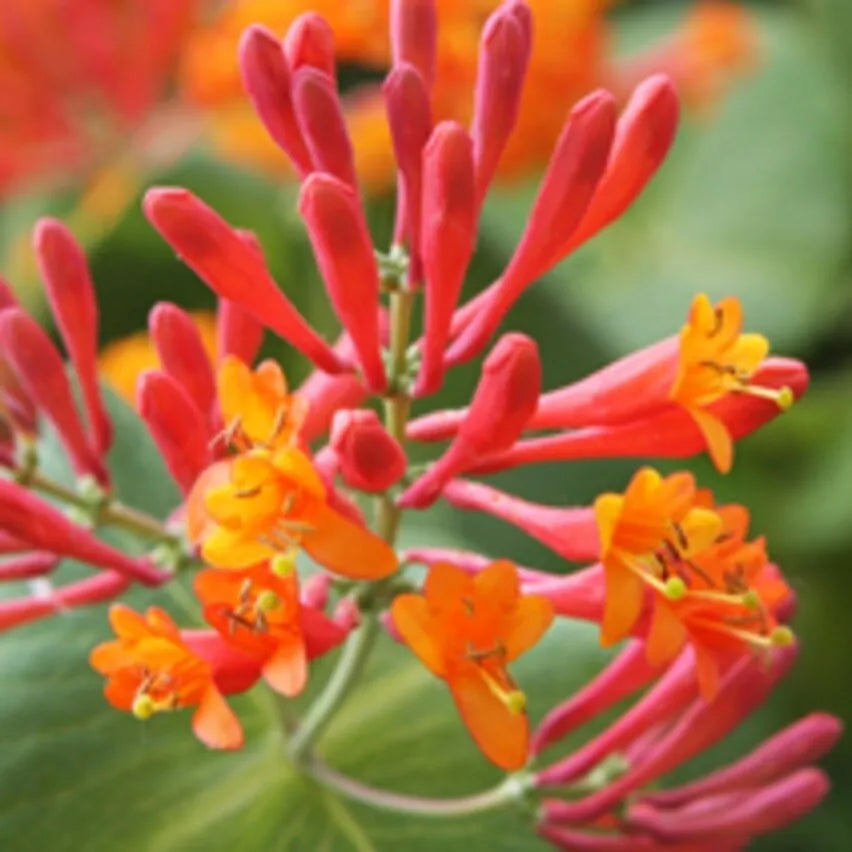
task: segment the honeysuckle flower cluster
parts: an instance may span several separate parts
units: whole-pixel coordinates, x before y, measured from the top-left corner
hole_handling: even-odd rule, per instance
[[[489,288],[460,306],[463,284],[475,247],[478,216],[518,114],[533,34],[532,10],[523,0],[504,1],[487,20],[470,126],[431,118],[437,8],[424,0],[391,3],[393,66],[382,89],[399,172],[396,225],[389,251],[376,251],[366,223],[348,130],[336,84],[332,31],[318,16],[311,19],[321,38],[307,38],[302,18],[282,41],[260,25],[247,28],[238,54],[245,85],[261,121],[301,177],[299,209],[342,334],[333,346],[300,314],[269,273],[259,243],[184,188],[158,187],[145,195],[144,214],[172,249],[219,296],[214,359],[191,315],[166,302],[151,310],[150,333],[160,364],[139,376],[136,406],[183,498],[164,522],[116,502],[106,457],[113,429],[96,380],[97,307],[85,258],[68,229],[52,219],[37,224],[33,243],[51,307],[80,392],[76,399],[59,350],[4,286],[0,290],[0,458],[7,472],[0,485],[0,579],[42,578],[38,593],[0,601],[0,626],[6,628],[119,596],[135,583],[155,587],[188,573],[206,628],[182,627],[157,605],[142,613],[114,602],[108,615],[115,635],[91,650],[91,666],[106,678],[106,700],[142,720],[192,707],[192,730],[211,749],[238,749],[244,733],[227,697],[263,682],[286,700],[301,693],[312,676],[311,660],[344,644],[336,668],[289,737],[289,758],[298,769],[341,793],[378,807],[451,816],[532,801],[531,821],[539,835],[568,850],[738,849],[816,807],[828,788],[824,773],[812,766],[841,733],[838,720],[815,712],[732,764],[689,784],[658,790],[656,781],[720,740],[764,701],[795,660],[794,595],[742,505],[719,503],[685,471],[663,476],[649,465],[584,507],[545,506],[504,493],[470,477],[530,462],[614,456],[688,457],[706,451],[723,472],[733,463],[733,443],[787,409],[807,388],[807,370],[796,360],[769,356],[766,338],[744,331],[740,302],[696,296],[679,332],[566,387],[543,392],[539,348],[529,336],[510,331],[490,342],[523,290],[629,208],[662,163],[677,131],[678,101],[669,78],[655,74],[638,84],[620,114],[612,93],[594,91],[569,110],[519,242],[503,272]],[[432,800],[378,790],[341,776],[313,755],[313,745],[340,706],[382,629],[447,685],[462,721],[485,758],[513,775],[491,792],[465,799]],[[501,517],[581,568],[556,577],[508,560],[431,545],[397,553],[397,533],[407,514],[439,502]],[[605,669],[539,720],[528,718],[526,692],[508,668],[523,653],[552,653],[554,669],[570,665],[572,648],[539,645],[555,619],[581,619],[598,624],[603,645],[621,644]],[[469,406],[410,417],[410,408],[432,396],[455,365],[485,354]],[[255,362],[266,328],[311,360],[316,369],[299,388],[291,388],[276,361]],[[40,468],[38,432],[49,421],[79,481],[76,490],[53,480]],[[634,702],[586,744],[554,760],[546,752],[575,730],[630,697]],[[132,557],[100,540],[99,529],[117,526],[149,545],[148,556]],[[63,557],[92,566],[92,576],[57,587],[48,578]],[[409,465],[407,443],[450,440],[427,467]],[[414,303],[423,299],[423,333],[412,336]]]

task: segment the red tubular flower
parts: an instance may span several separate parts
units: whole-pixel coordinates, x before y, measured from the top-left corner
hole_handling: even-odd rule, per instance
[[[258,115],[272,138],[288,156],[299,175],[303,177],[312,170],[312,160],[295,115],[291,90],[291,74],[280,40],[265,27],[253,25],[244,32],[239,44],[238,59],[244,86]]]
[[[147,426],[172,476],[185,496],[190,492],[196,479],[212,461],[210,442],[212,436],[207,421],[202,413],[180,384],[171,375],[151,369],[140,376],[137,388],[137,410]]]
[[[49,587],[47,595],[40,593],[34,596],[0,601],[0,631],[15,627],[80,606],[84,606],[111,600],[127,590],[131,582],[130,578],[118,573],[106,572],[99,575],[70,583],[58,588]]]
[[[94,288],[85,256],[69,230],[57,220],[41,219],[35,226],[33,237],[36,258],[53,314],[79,381],[88,421],[92,430],[94,449],[105,454],[112,442],[112,426],[99,390],[97,364],[97,333],[98,311]]]
[[[420,72],[412,64],[402,63],[393,68],[384,80],[382,88],[389,127],[398,168],[398,180],[394,240],[396,244],[408,243],[409,261],[408,283],[411,287],[421,284],[422,269],[420,251],[423,174],[422,153],[432,131],[432,118],[429,94]]]
[[[216,346],[219,359],[232,355],[247,364],[253,363],[261,346],[263,335],[263,326],[249,313],[229,299],[220,299],[216,316]]]
[[[437,13],[435,0],[391,0],[390,11],[390,37],[393,65],[398,66],[404,63],[409,63],[417,69],[429,92],[434,84],[437,47]]]
[[[3,442],[11,444],[8,448],[10,455],[14,456],[12,432],[20,431],[30,436],[36,432],[37,411],[34,404],[16,376],[14,368],[0,351],[0,416],[0,433],[3,433]],[[10,308],[19,309],[19,304],[8,284],[0,277],[0,311]]]
[[[400,560],[402,564],[411,563],[418,563],[430,567],[439,563],[445,563],[450,564],[470,575],[475,575],[485,569],[493,560],[479,553],[449,548],[420,547],[407,549],[401,553]],[[525,591],[531,591],[537,584],[552,580],[555,576],[540,571],[515,565],[516,571]]]
[[[217,631],[227,643],[262,661],[262,675],[271,687],[282,694],[292,696],[299,694],[307,683],[307,660],[327,652],[345,640],[346,630],[319,611],[300,604],[297,576],[291,564],[283,576],[276,566],[263,563],[238,572],[211,569],[200,572],[194,580],[194,588],[204,607],[204,617]]]
[[[32,549],[45,551],[84,562],[118,573],[147,585],[159,585],[170,576],[157,570],[147,560],[133,559],[97,539],[86,529],[75,524],[50,504],[40,499],[18,484],[0,479],[0,528],[26,544]]]
[[[343,372],[345,366],[331,348],[307,323],[273,281],[259,252],[209,207],[187,190],[175,188],[154,188],[146,193],[143,204],[145,213],[149,220],[187,265],[219,296],[233,301],[265,326],[273,330],[321,368],[329,372]]]
[[[549,712],[533,735],[531,752],[536,755],[563,737],[568,733],[608,710],[621,700],[647,685],[660,674],[660,668],[648,665],[643,642],[631,640],[603,671],[573,696]]]
[[[381,354],[378,311],[380,286],[378,268],[363,212],[355,191],[348,185],[330,174],[314,173],[302,183],[298,209],[305,220],[316,258],[333,305],[352,342],[363,370],[368,390],[381,393],[387,385]]]
[[[443,380],[445,351],[453,312],[457,304],[467,269],[475,247],[477,208],[472,141],[467,132],[456,122],[442,122],[435,127],[423,152],[423,191],[420,245],[425,282],[425,314],[421,369],[413,391],[415,397],[436,392]]]
[[[195,735],[210,748],[236,749],[242,745],[243,735],[239,722],[223,698],[213,664],[196,652],[185,642],[173,621],[163,610],[153,607],[148,609],[144,618],[125,605],[115,604],[110,611],[110,621],[117,635],[116,640],[99,644],[90,654],[90,665],[109,679],[104,693],[108,701],[116,708],[132,712],[139,719],[147,719],[159,712],[196,706],[192,721]],[[214,650],[208,641],[206,648],[207,652]]]
[[[59,559],[51,553],[37,551],[8,559],[3,560],[0,564],[0,582],[34,578],[51,572],[59,564]],[[27,549],[25,544],[23,549]]]
[[[605,162],[593,161],[597,177],[589,188],[589,182],[581,182],[582,191],[568,192],[572,171],[579,169],[578,151],[568,151],[560,168],[559,156],[571,125],[566,126],[554,152],[528,224],[515,255],[503,276],[483,293],[455,314],[452,331],[459,337],[447,358],[453,364],[466,360],[477,353],[525,287],[621,214],[636,199],[664,160],[674,138],[678,119],[677,96],[669,79],[663,75],[653,75],[636,88],[619,120],[610,144],[606,136],[599,136],[597,153]],[[549,187],[552,195],[564,191],[570,213],[553,220],[553,206],[544,206],[545,190]],[[587,110],[593,99],[605,97],[602,92],[588,97],[574,107],[571,115],[579,119],[581,110]],[[591,135],[585,141],[590,142],[589,159],[595,154],[595,139]],[[584,163],[586,180],[594,176]],[[587,194],[591,188],[594,192],[590,200]],[[573,173],[573,181],[579,182],[578,176]],[[476,318],[477,326],[470,326]]]
[[[15,308],[8,308],[0,312],[0,341],[6,360],[12,367],[26,393],[53,424],[76,472],[80,475],[91,474],[103,485],[109,484],[109,476],[103,460],[88,442],[75,407],[71,388],[61,356],[41,327],[22,311]]]
[[[431,504],[440,494],[441,490],[450,479],[474,464],[485,455],[512,445],[534,412],[541,383],[541,367],[537,346],[533,340],[521,334],[514,333],[502,336],[483,363],[482,373],[466,418],[453,442],[444,454],[400,498],[399,504],[404,507],[423,507]]]
[[[442,497],[457,508],[485,512],[513,524],[532,537],[540,541],[562,557],[574,561],[595,561],[600,555],[600,542],[593,509],[586,507],[558,508],[526,501],[481,483],[457,479],[448,483],[442,490]]]
[[[336,68],[333,31],[325,19],[317,12],[306,12],[296,18],[289,27],[283,42],[283,49],[287,64],[293,73],[303,66],[315,67],[335,80]]]
[[[475,94],[475,104],[471,130],[473,141],[477,206],[481,206],[511,132],[514,127],[520,106],[521,94],[532,47],[530,13],[526,4],[515,3],[500,5],[491,15],[482,31]]]
[[[333,77],[317,68],[305,65],[292,73],[292,94],[295,113],[301,133],[310,154],[313,170],[329,173],[355,190],[357,183],[352,145],[346,126],[342,107]]]
[[[186,393],[205,417],[211,414],[216,399],[215,380],[212,367],[197,327],[191,316],[173,304],[159,301],[150,312],[148,322],[149,330],[163,369]]]
[[[614,97],[606,91],[598,91],[586,97],[573,107],[557,142],[518,247],[499,281],[482,296],[458,311],[453,323],[460,331],[447,355],[447,364],[454,365],[469,360],[481,350],[512,305],[524,289],[558,260],[562,240],[579,225],[606,166],[615,125],[616,109]]]
[[[330,447],[337,456],[339,471],[347,486],[371,493],[379,493],[391,487],[406,473],[407,459],[402,448],[383,426],[374,411],[366,409],[357,411],[339,410],[335,415],[331,428]]]

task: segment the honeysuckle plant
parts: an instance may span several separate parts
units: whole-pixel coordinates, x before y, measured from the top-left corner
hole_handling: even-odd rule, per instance
[[[744,331],[740,302],[697,295],[680,331],[567,387],[543,391],[539,346],[527,335],[508,330],[491,343],[521,292],[628,208],[662,164],[675,135],[679,102],[669,78],[655,74],[640,82],[621,111],[608,91],[593,92],[569,110],[519,243],[498,280],[465,305],[458,302],[475,247],[478,216],[518,112],[534,29],[524,0],[507,0],[489,17],[470,127],[431,117],[431,76],[437,33],[434,3],[396,0],[391,17],[394,64],[382,89],[400,176],[391,246],[376,250],[365,220],[329,40],[281,39],[259,26],[248,27],[238,54],[245,85],[259,117],[301,178],[299,208],[343,336],[333,346],[304,319],[270,275],[259,244],[186,189],[156,186],[144,196],[144,214],[173,250],[218,296],[217,355],[211,358],[191,317],[173,304],[160,304],[151,312],[150,333],[162,365],[139,376],[136,409],[181,497],[166,514],[149,515],[117,499],[107,452],[118,433],[99,391],[96,361],[97,307],[86,260],[69,230],[53,219],[38,223],[33,240],[49,301],[80,392],[76,397],[60,351],[4,286],[0,290],[0,455],[6,474],[0,483],[0,579],[32,581],[29,594],[0,600],[0,626],[6,629],[113,600],[89,663],[103,677],[108,704],[149,724],[148,747],[157,741],[162,716],[190,711],[193,734],[210,750],[232,751],[260,742],[268,758],[331,796],[410,819],[469,820],[485,812],[522,813],[527,833],[572,850],[739,849],[818,806],[829,784],[814,763],[840,735],[836,718],[813,712],[735,762],[696,781],[658,789],[660,779],[718,742],[768,698],[796,658],[793,593],[740,504],[721,504],[686,471],[664,476],[648,465],[584,506],[546,507],[470,478],[531,462],[620,456],[680,458],[706,452],[722,472],[733,464],[733,443],[790,407],[808,386],[801,362],[770,356],[766,338]],[[377,787],[338,768],[324,746],[378,645],[404,646],[448,691],[483,761],[508,774],[491,789],[435,798],[412,790]],[[439,501],[500,517],[580,568],[556,575],[517,565],[509,554],[464,552],[437,542],[401,549],[400,534],[409,518]],[[532,714],[537,689],[509,665],[538,655],[553,681],[575,652],[560,626],[578,620],[599,624],[601,644],[620,647],[581,689]],[[421,412],[453,367],[484,354],[480,378],[467,408]],[[243,725],[231,699],[248,691],[274,695],[286,734],[283,744]],[[293,389],[274,360],[255,361],[266,328],[310,360],[316,372]],[[48,423],[77,479],[73,486],[53,477],[42,462]],[[439,439],[450,443],[429,465],[409,463],[409,446]],[[329,803],[352,847],[372,848],[369,840]],[[170,612],[168,590],[192,599],[191,614]],[[583,726],[633,698],[593,736]],[[87,565],[87,576],[64,580],[63,559]],[[148,586],[147,610],[118,600]],[[369,694],[372,707],[394,702],[377,681]],[[393,748],[416,749],[416,726]],[[102,539],[101,532],[138,544],[121,547]],[[423,329],[415,330],[416,302],[423,301]],[[362,734],[381,743],[380,724]],[[312,661],[334,655],[332,669]]]

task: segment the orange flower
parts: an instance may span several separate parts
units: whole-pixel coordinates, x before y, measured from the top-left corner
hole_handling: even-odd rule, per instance
[[[187,528],[191,541],[200,542],[203,559],[218,567],[240,570],[301,546],[317,562],[332,572],[355,579],[377,579],[393,573],[397,567],[396,554],[384,541],[331,508],[328,503],[326,489],[308,457],[296,448],[285,447],[275,451],[264,448],[255,448],[232,459],[215,463],[199,477],[188,499]]]
[[[606,599],[602,624],[601,642],[610,645],[622,639],[635,624],[641,612],[646,584],[664,593],[672,565],[702,550],[716,539],[722,527],[721,518],[712,510],[695,505],[696,491],[693,477],[687,473],[677,473],[665,478],[651,468],[642,468],[635,474],[623,495],[607,492],[596,499],[594,506],[601,542],[601,553],[606,585]]]
[[[509,561],[497,561],[472,578],[454,566],[439,563],[431,568],[424,587],[424,595],[408,594],[398,596],[392,603],[392,616],[401,636],[430,671],[446,681],[465,724],[479,747],[492,762],[506,770],[520,769],[527,759],[529,735],[524,696],[506,670],[506,666],[538,641],[550,625],[553,615],[552,605],[541,596],[520,595],[517,569]]]
[[[790,643],[794,639],[788,627],[778,624],[775,611],[792,594],[778,571],[769,564],[762,537],[750,543],[745,540],[749,521],[748,511],[742,506],[730,505],[717,508],[716,512],[722,521],[722,529],[711,545],[673,566],[672,579],[664,593],[656,595],[647,648],[649,661],[653,664],[662,664],[672,659],[688,640],[695,652],[697,674],[702,693],[710,701],[718,690],[720,659],[752,650],[761,650]],[[698,500],[710,502],[702,493]]]
[[[247,654],[263,660],[262,674],[271,687],[284,695],[293,696],[301,692],[306,684],[308,659],[330,650],[344,640],[346,631],[318,610],[302,606],[299,598],[298,579],[291,561],[280,558],[271,564],[263,563],[238,572],[212,569],[201,571],[194,580],[195,591],[204,604],[204,617],[226,641]]]
[[[211,664],[195,654],[183,641],[177,627],[166,612],[156,607],[149,608],[144,617],[123,604],[113,604],[108,615],[118,639],[97,645],[91,652],[90,665],[109,679],[104,694],[113,707],[132,712],[138,719],[148,719],[155,713],[197,706],[191,722],[197,737],[210,748],[235,749],[242,745],[243,735],[240,723],[225,701],[215,683]]]
[[[741,303],[735,298],[724,299],[714,307],[705,294],[699,294],[693,302],[688,320],[680,334],[680,356],[677,374],[669,397],[687,410],[705,437],[711,457],[718,468],[724,473],[731,468],[733,450],[731,436],[721,418],[707,410],[708,406],[730,393],[746,393],[772,400],[784,411],[795,402],[791,388],[767,388],[751,384],[750,379],[769,353],[769,342],[760,334],[741,334],[743,319]]]
[[[227,440],[242,450],[257,446],[273,449],[295,443],[296,439],[307,414],[307,401],[299,395],[289,393],[287,382],[279,365],[273,360],[264,360],[254,371],[235,356],[226,356],[218,370],[217,386],[220,409],[225,423]]]

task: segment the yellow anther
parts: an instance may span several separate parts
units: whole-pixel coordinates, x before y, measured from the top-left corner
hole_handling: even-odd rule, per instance
[[[526,697],[524,692],[520,690],[512,690],[507,693],[504,699],[505,704],[511,713],[518,714],[524,712],[526,705]]]
[[[288,553],[276,554],[270,561],[270,569],[272,573],[280,577],[287,577],[295,571],[295,555],[289,551]]]
[[[133,714],[137,719],[146,720],[156,713],[157,707],[155,702],[151,696],[146,693],[142,693],[134,699],[131,710]]]
[[[743,605],[750,609],[756,609],[760,607],[761,603],[758,593],[754,589],[750,589],[744,593],[742,597],[742,601]]]
[[[783,386],[778,391],[776,402],[779,408],[783,411],[787,410],[795,403],[795,396],[791,388],[787,386]]]
[[[665,581],[663,593],[668,600],[675,601],[682,599],[687,593],[688,589],[686,584],[682,578],[678,576],[672,576]]]
[[[261,612],[267,613],[275,609],[280,606],[281,601],[278,595],[273,591],[266,589],[259,594],[256,599],[256,608]]]
[[[783,647],[791,645],[795,641],[795,636],[792,630],[788,627],[784,625],[779,625],[771,631],[770,638],[771,644],[777,647]]]

